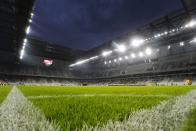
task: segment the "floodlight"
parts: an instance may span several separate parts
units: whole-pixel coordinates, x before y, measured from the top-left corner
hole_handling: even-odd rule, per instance
[[[25,43],[27,43],[27,39],[25,37],[24,42]]]
[[[194,39],[189,42],[191,43],[196,43],[196,36]]]
[[[23,58],[23,56],[21,54],[20,57],[21,61]]]
[[[168,33],[169,32],[165,31],[164,34],[167,35]]]
[[[184,46],[184,42],[180,42],[180,45],[181,47]]]
[[[31,13],[31,19],[34,15],[34,13]]]
[[[28,26],[26,30],[26,34],[29,34],[30,30],[30,26]]]
[[[119,57],[119,61],[122,61],[122,59],[123,58]]]
[[[115,64],[117,61],[117,59],[114,59]]]
[[[128,56],[125,56],[125,59],[128,60]]]
[[[131,42],[131,46],[136,47],[137,47],[141,46],[144,42],[144,40],[143,39],[135,38],[130,41]]]
[[[33,20],[29,19],[29,23],[32,23],[32,21]]]
[[[109,60],[109,65],[111,62],[111,60]]]
[[[139,57],[143,57],[144,56],[143,52],[139,52]]]
[[[137,56],[133,53],[132,52],[131,56],[133,59]]]
[[[104,57],[109,55],[113,52],[111,51],[105,51],[102,53],[102,57],[103,55]]]
[[[126,49],[125,45],[117,45],[117,50],[116,48],[117,51],[122,53],[126,51]]]
[[[168,49],[171,49],[171,47],[172,46],[168,45]]]
[[[152,54],[152,50],[150,48],[146,48],[145,52],[146,54],[146,55],[150,56]]]
[[[186,25],[184,26],[188,28],[189,27],[194,27],[196,25],[196,21],[193,20]]]
[[[104,64],[106,65],[107,63],[105,60]]]
[[[24,41],[23,46],[26,46],[26,43]]]
[[[93,60],[98,58],[98,56],[94,56],[94,57],[89,58],[89,60]]]

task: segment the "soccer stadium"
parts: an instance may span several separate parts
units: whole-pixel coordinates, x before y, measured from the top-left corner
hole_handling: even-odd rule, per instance
[[[102,0],[98,1],[58,0],[54,1],[44,0],[0,0],[0,71],[0,131],[196,131],[196,0],[178,0],[174,1],[166,0],[152,0],[146,1],[142,0],[124,1],[117,0],[111,1]]]

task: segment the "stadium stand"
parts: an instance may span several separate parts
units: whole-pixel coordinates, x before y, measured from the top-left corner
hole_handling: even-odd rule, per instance
[[[196,8],[195,4],[188,4],[188,8],[179,10],[143,26],[137,29],[105,43],[102,45],[89,51],[76,50],[59,46],[54,43],[50,43],[39,40],[31,36],[26,37],[28,43],[26,46],[25,55],[23,59],[19,60],[19,51],[25,38],[25,30],[29,21],[33,3],[33,0],[26,1],[14,0],[3,0],[4,8],[0,8],[2,11],[0,14],[0,29],[3,33],[0,32],[0,39],[2,39],[5,44],[0,44],[0,80],[13,84],[28,84],[61,85],[144,85],[154,84],[159,85],[182,85],[189,83],[196,84],[196,25]],[[126,43],[125,46],[130,46],[130,38],[135,37],[136,36],[141,36],[142,42],[138,40],[141,43],[146,43],[136,48],[128,48],[126,52],[116,52],[114,45],[120,43]],[[107,51],[114,50],[110,56],[104,57],[102,51]],[[45,65],[44,60],[52,61],[51,65]],[[150,56],[146,56],[145,52],[148,48],[148,54],[150,51]],[[84,60],[82,61],[78,62],[78,60]]]

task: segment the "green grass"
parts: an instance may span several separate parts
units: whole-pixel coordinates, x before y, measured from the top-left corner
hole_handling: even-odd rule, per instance
[[[66,98],[61,98],[33,99],[31,100],[34,104],[42,110],[47,118],[51,121],[54,120],[60,123],[60,125],[63,129],[64,130],[73,130],[77,128],[81,128],[85,125],[89,125],[94,126],[98,124],[98,123],[102,124],[107,122],[107,121],[111,119],[114,120],[122,120],[125,116],[134,111],[143,108],[148,108],[159,103],[161,101],[167,99],[163,97],[108,97],[68,97]]]
[[[73,96],[53,98],[48,98],[30,99],[34,105],[40,108],[41,110],[50,121],[54,121],[58,122],[63,130],[74,130],[77,128],[81,129],[84,125],[93,126],[106,123],[110,119],[114,121],[124,119],[128,115],[134,111],[145,108],[149,108],[158,104],[162,101],[170,98],[166,96],[165,97],[161,96],[144,96],[147,95],[167,95],[174,96],[183,94],[195,88],[194,86],[190,87],[182,86],[170,86],[172,87],[164,86],[159,86],[155,87],[151,86],[140,87],[118,86],[119,87],[113,86],[99,86],[101,87],[95,86],[91,86],[83,87],[79,86],[59,87],[23,86],[19,87],[26,96],[45,96],[49,95],[49,96],[73,94],[131,94],[135,95],[136,94],[142,96],[95,96],[91,97],[87,96]]]
[[[0,86],[0,103],[5,99],[11,89],[11,87],[9,86]]]
[[[194,110],[193,110],[188,114],[187,118],[182,127],[182,131],[196,131],[196,108],[195,106]]]
[[[196,86],[19,86],[20,88],[26,96],[39,96],[48,95],[57,95],[76,94],[132,94],[149,95],[147,94],[154,95],[164,94],[169,95],[180,95],[194,88],[196,88]]]

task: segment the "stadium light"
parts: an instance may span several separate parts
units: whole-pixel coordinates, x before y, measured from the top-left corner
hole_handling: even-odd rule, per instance
[[[125,56],[125,58],[127,61],[129,57],[127,56]]]
[[[106,65],[107,63],[105,60],[104,64]]]
[[[133,59],[137,57],[136,56],[133,52],[131,55],[131,56]]]
[[[139,57],[143,57],[144,56],[143,52],[139,52]]]
[[[152,50],[148,47],[148,49],[147,47],[145,51],[146,55],[150,56],[152,54]]]
[[[22,49],[20,53],[20,59],[23,59],[24,53],[24,49]]]
[[[189,42],[191,43],[196,43],[196,37],[194,38],[192,38],[194,39]]]
[[[29,19],[29,23],[32,23],[32,19]]]
[[[127,50],[126,49],[125,45],[117,45],[117,49],[115,49],[119,52],[123,53]]]
[[[117,61],[117,59],[114,59],[115,64]]]
[[[35,13],[31,13],[31,18],[33,18],[34,14]]]
[[[191,21],[187,24],[184,26],[187,28],[191,28],[195,26],[196,26],[196,21],[193,20]]]
[[[184,42],[180,42],[180,45],[181,47],[184,46]]]
[[[24,42],[25,43],[27,43],[27,39],[25,37]]]
[[[141,46],[144,42],[144,40],[139,38],[133,38],[132,40],[131,38],[130,44],[131,42],[131,46],[136,47],[137,47]]]
[[[102,53],[102,57],[103,55],[105,57],[110,55],[111,53],[112,55],[112,51],[105,51]]]
[[[168,45],[168,50],[171,49],[171,45]]]
[[[123,58],[119,57],[119,61],[122,61],[122,59]]]
[[[29,34],[30,32],[30,26],[28,26],[26,30],[26,34]]]
[[[89,60],[93,60],[98,58],[98,56],[94,56],[94,57],[89,58]]]

